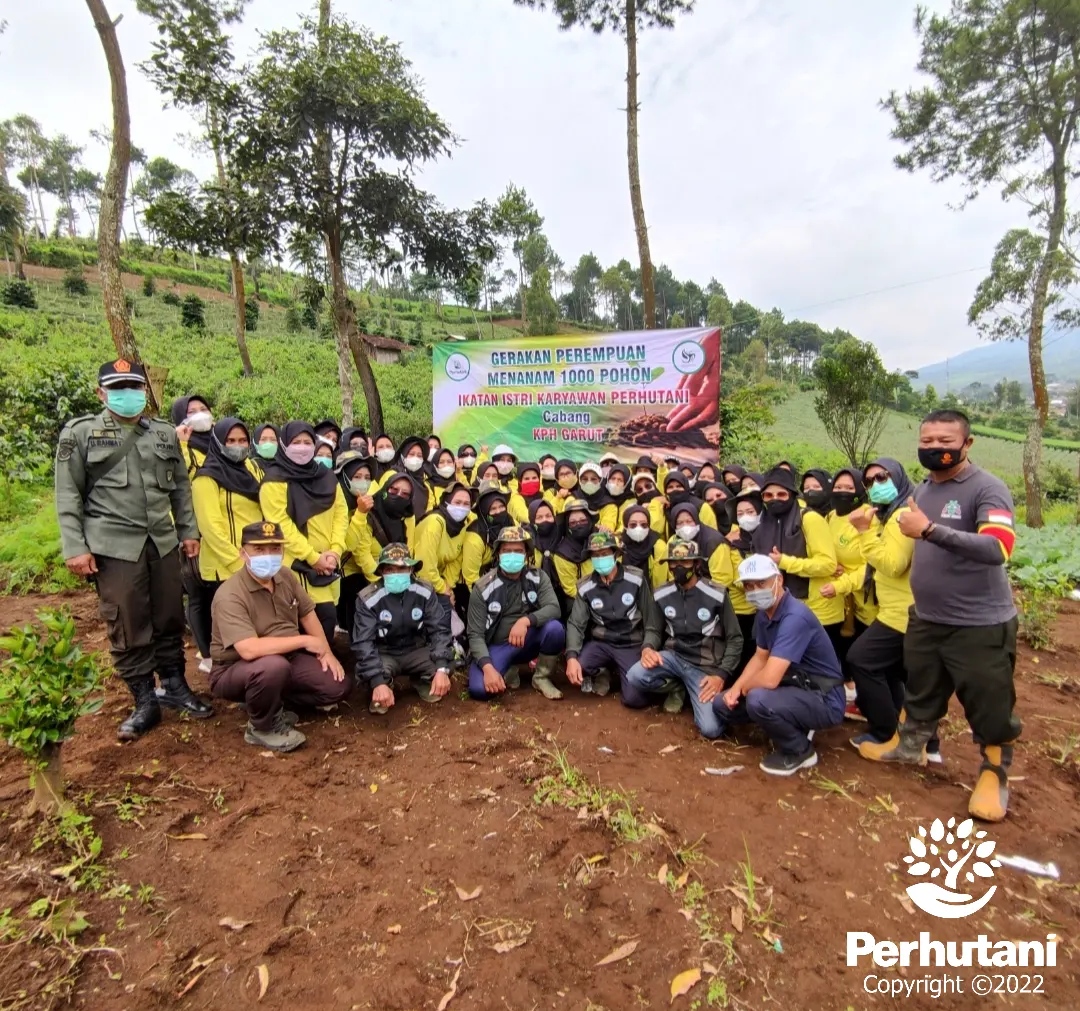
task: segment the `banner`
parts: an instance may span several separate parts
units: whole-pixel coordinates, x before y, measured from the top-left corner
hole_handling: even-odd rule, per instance
[[[433,347],[433,427],[445,446],[454,450],[466,443],[492,450],[497,443],[508,443],[521,460],[536,461],[543,452],[584,463],[609,451],[628,464],[642,455],[672,455],[690,463],[717,462],[719,438],[720,332],[716,327],[584,335],[561,335],[500,341],[444,342]]]

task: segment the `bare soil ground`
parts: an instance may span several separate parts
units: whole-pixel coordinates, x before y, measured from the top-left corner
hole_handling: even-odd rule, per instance
[[[1080,605],[1067,604],[1059,620],[1057,651],[1022,655],[1018,666],[1019,709],[1026,727],[1013,769],[1011,818],[989,831],[1000,853],[1056,862],[1062,879],[1054,883],[1001,867],[994,899],[972,922],[932,920],[904,896],[907,837],[936,818],[963,817],[979,758],[958,711],[943,725],[945,768],[916,771],[869,766],[848,745],[852,724],[820,736],[818,769],[779,781],[757,770],[763,743],[750,733],[738,744],[699,740],[687,713],[627,712],[613,699],[579,695],[554,704],[526,689],[491,707],[453,697],[429,707],[405,690],[387,718],[372,717],[360,692],[336,712],[303,717],[308,746],[288,756],[273,756],[243,744],[241,711],[223,704],[210,722],[166,716],[163,726],[132,746],[114,742],[115,726],[129,708],[121,686],[111,680],[104,710],[83,720],[63,755],[69,793],[90,814],[104,843],[101,860],[133,892],[127,899],[80,891],[74,898],[91,926],[78,939],[86,951],[69,972],[72,1006],[100,1011],[160,1008],[221,1009],[540,1009],[627,1011],[634,1008],[875,1009],[984,1007],[972,994],[904,999],[862,992],[867,968],[845,967],[845,932],[866,929],[880,939],[974,939],[975,935],[1034,940],[1058,933],[1058,966],[1045,971],[1045,996],[998,995],[994,1007],[1080,1008]],[[65,895],[49,870],[69,858],[53,842],[34,849],[35,826],[20,820],[27,780],[20,758],[7,749],[0,756],[0,908],[23,918],[36,898]],[[0,934],[0,1008],[63,1006],[65,963]],[[63,604],[75,612],[88,648],[107,646],[93,597],[85,593],[59,598],[0,598],[0,629],[27,619],[41,606]],[[686,995],[671,999],[672,979],[693,968],[703,977]],[[602,957],[635,940],[630,956],[599,967]],[[876,970],[888,978],[919,978],[924,969]],[[744,766],[728,777],[706,776],[705,767]],[[206,689],[189,654],[191,682]],[[557,752],[573,767],[558,778]],[[38,992],[52,979],[56,1000]]]
[[[157,281],[159,289],[173,291],[179,295],[196,294],[205,300],[223,301],[232,301],[232,295],[215,289],[169,281],[160,277]],[[26,278],[58,284],[62,281],[67,272],[63,269],[31,264],[24,264],[24,271]],[[141,291],[144,280],[143,276],[124,272],[121,276],[125,288],[132,291]],[[97,267],[87,267],[84,271],[89,281],[97,277]]]

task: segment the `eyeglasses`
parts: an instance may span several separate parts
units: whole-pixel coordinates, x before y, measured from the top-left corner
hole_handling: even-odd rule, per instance
[[[864,482],[868,485],[878,483],[884,484],[892,479],[890,474],[887,472],[882,472],[875,475],[866,477]]]

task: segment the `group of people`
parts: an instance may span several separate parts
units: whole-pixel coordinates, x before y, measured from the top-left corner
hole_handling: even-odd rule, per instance
[[[477,701],[497,698],[528,680],[548,700],[571,690],[607,695],[615,687],[624,706],[680,712],[688,702],[701,735],[718,739],[739,723],[756,724],[772,743],[761,770],[784,777],[817,764],[813,735],[850,717],[867,724],[850,742],[865,760],[919,764],[942,761],[936,729],[955,693],[984,757],[970,801],[970,813],[990,822],[1006,816],[1012,744],[1020,734],[1013,685],[1017,620],[1005,568],[1014,540],[1012,504],[1006,485],[967,458],[973,439],[964,414],[937,410],[922,420],[917,456],[928,477],[916,487],[897,460],[882,457],[861,468],[799,473],[785,460],[761,474],[738,466],[642,456],[629,465],[610,452],[583,464],[549,455],[525,461],[509,445],[444,447],[437,435],[395,440],[332,422],[247,425],[235,416],[216,419],[207,398],[191,394],[173,402],[171,423],[147,414],[147,380],[141,365],[117,359],[100,367],[97,390],[104,410],[67,422],[56,453],[56,501],[66,565],[95,582],[117,672],[130,685],[135,706],[118,733],[132,741],[159,723],[163,705],[202,719],[213,712],[185,680],[182,636],[188,625],[213,695],[246,707],[248,743],[283,752],[303,744],[294,708],[331,706],[365,683],[371,713],[386,714],[406,677],[423,701],[437,704],[450,690],[454,668],[467,668],[468,694]],[[353,658],[347,669],[334,653],[335,638],[348,636]]]

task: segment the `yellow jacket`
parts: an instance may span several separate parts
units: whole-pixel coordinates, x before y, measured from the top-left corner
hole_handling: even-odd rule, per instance
[[[896,510],[884,525],[875,517],[869,530],[858,537],[858,544],[864,560],[874,567],[873,579],[878,600],[877,620],[898,632],[906,633],[910,606],[914,603],[910,584],[910,571],[915,541],[901,533],[898,517],[908,508],[904,506]]]
[[[844,573],[832,580],[837,596],[842,599],[850,595],[853,599],[855,618],[865,625],[871,624],[877,615],[877,605],[871,601],[863,590],[866,568],[859,545],[859,533],[850,523],[847,516],[838,516],[835,511],[830,511],[827,518],[833,538],[838,565],[843,567]]]
[[[816,512],[808,511],[802,516],[802,528],[806,544],[807,557],[800,558],[785,554],[781,555],[779,567],[783,572],[810,578],[809,589],[806,603],[824,626],[844,621],[844,597],[839,595],[827,599],[820,594],[821,587],[833,581],[837,562],[832,532],[826,519]]]
[[[377,559],[383,547],[374,536],[370,523],[370,513],[365,513],[355,510],[346,530],[345,546],[348,557],[343,569],[345,575],[350,575],[360,572],[372,583],[376,580]],[[414,544],[415,521],[413,517],[407,517],[404,521],[407,545],[412,552]]]
[[[738,580],[738,567],[744,556],[738,548],[727,542],[715,551],[709,560],[710,579],[726,587],[734,610],[738,614],[753,614],[757,611],[746,599],[745,592]]]
[[[287,483],[274,481],[262,484],[260,491],[260,502],[265,519],[280,524],[285,537],[284,565],[289,566],[298,559],[313,565],[324,551],[332,551],[340,557],[344,554],[347,529],[349,525],[348,508],[341,487],[337,487],[333,505],[310,519],[307,525],[307,536],[301,533],[287,513]],[[336,603],[339,595],[340,579],[325,587],[310,586],[301,575],[301,581],[315,603]]]
[[[261,521],[263,517],[260,503],[221,487],[212,477],[200,476],[193,480],[191,486],[193,504],[201,538],[200,553],[198,557],[199,572],[203,580],[213,582],[222,581],[243,568],[244,564],[239,555],[242,528],[248,524]]]
[[[421,520],[415,531],[415,546],[412,551],[413,557],[423,562],[419,577],[430,583],[438,594],[449,595],[461,579],[463,544],[466,531],[462,529],[456,537],[450,537],[445,519],[441,513],[433,512]]]
[[[193,478],[197,470],[202,467],[206,458],[206,454],[195,448],[190,446],[188,442],[179,442],[180,450],[189,474],[189,478]]]
[[[559,583],[566,597],[570,599],[576,598],[577,582],[591,574],[593,570],[591,558],[585,557],[581,562],[576,564],[560,556],[555,553],[553,560]]]
[[[466,528],[462,537],[461,579],[470,591],[479,578],[483,570],[492,560],[492,552],[481,535]]]

